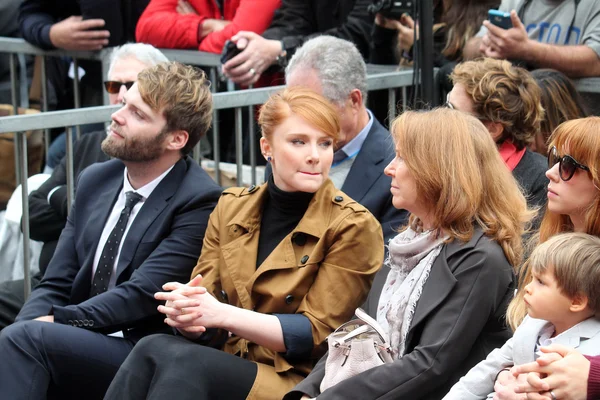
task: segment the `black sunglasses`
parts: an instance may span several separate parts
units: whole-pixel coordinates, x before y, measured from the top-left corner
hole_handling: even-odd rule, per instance
[[[104,85],[107,92],[111,94],[118,94],[120,90],[121,86],[125,86],[127,90],[129,90],[135,82],[133,81],[126,82],[112,81],[104,81]]]
[[[570,155],[566,155],[560,156],[555,146],[553,146],[548,153],[548,165],[550,169],[559,162],[559,174],[560,178],[564,181],[570,180],[573,176],[577,168],[587,171],[589,171],[588,167],[578,162]]]

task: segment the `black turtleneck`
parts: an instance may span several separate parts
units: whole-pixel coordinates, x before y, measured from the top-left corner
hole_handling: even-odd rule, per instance
[[[257,262],[256,266],[258,268],[278,244],[296,227],[306,211],[314,193],[298,192],[287,192],[279,189],[275,184],[271,173],[267,185],[267,192],[263,207],[259,239]]]

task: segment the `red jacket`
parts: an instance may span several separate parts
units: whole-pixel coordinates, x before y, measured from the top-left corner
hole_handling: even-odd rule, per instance
[[[221,53],[225,41],[241,30],[250,31],[262,34],[270,24],[275,10],[279,8],[281,0],[224,0],[224,12],[222,16],[215,0],[188,0],[191,6],[197,11],[198,15],[194,14],[181,15],[176,12],[177,0],[151,0],[137,23],[136,32],[136,41],[147,43],[159,48],[177,48],[182,49],[197,48],[202,51],[217,53]],[[198,29],[203,20],[208,18],[233,21],[221,31],[210,33],[198,43]]]

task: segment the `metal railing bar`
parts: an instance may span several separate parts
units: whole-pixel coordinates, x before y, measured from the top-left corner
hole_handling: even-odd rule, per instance
[[[23,261],[24,283],[24,295],[27,300],[31,291],[30,266],[30,248],[29,211],[28,188],[28,165],[27,142],[27,138],[25,132],[19,132],[15,134],[15,147],[16,149],[15,158],[18,162],[19,169],[22,171],[20,180],[22,197],[22,205],[21,226],[23,237]]]
[[[111,114],[120,109],[121,105],[116,105],[112,106],[103,106],[82,108],[75,110],[68,110],[54,111],[24,116],[12,116],[0,118],[0,133],[18,131],[23,131],[46,128],[61,128],[69,126],[106,122],[111,120]]]
[[[72,203],[74,199],[74,171],[73,160],[74,156],[73,149],[73,141],[74,131],[73,126],[68,126],[66,130],[66,167],[67,189],[67,209],[70,213]]]
[[[74,108],[77,109],[81,108],[80,82],[79,79],[79,63],[77,59],[73,59],[72,64],[73,62],[73,86]],[[76,138],[79,139],[81,134],[80,125],[76,125]]]
[[[221,186],[220,160],[220,146],[218,110],[214,108],[212,119],[213,153],[214,167],[214,171],[215,181]],[[211,68],[210,71],[211,91],[213,94],[213,108],[214,106],[214,95],[216,91],[217,85],[217,72],[216,68]]]
[[[251,170],[251,184],[256,185],[256,162],[257,164],[256,155],[256,137],[255,133],[254,112],[254,106],[250,105],[252,106],[248,106],[249,119],[248,126],[249,153],[249,158]]]
[[[53,50],[44,50],[29,43],[23,39],[17,38],[0,37],[0,53],[17,53],[33,55],[60,57],[66,56],[79,59],[96,60],[100,60],[102,56],[102,52],[83,51]]]
[[[600,77],[596,78],[588,78],[574,79],[573,81],[575,84],[576,88],[579,92],[586,93],[600,93]]]
[[[56,111],[24,116],[12,116],[0,118],[0,133],[4,132],[23,131],[35,129],[52,128],[81,125],[109,121],[111,114],[119,109],[120,105],[108,106],[88,107],[79,109]],[[215,110],[243,107],[264,103],[272,93],[280,90],[285,86],[274,87],[218,93],[213,93],[213,106]],[[368,90],[380,90],[382,82],[388,82],[393,87],[400,87],[409,81],[402,70],[395,80],[391,80],[393,74],[377,74],[368,77]],[[216,118],[213,122],[213,132],[215,122]]]
[[[243,179],[243,130],[242,109],[243,108],[239,107],[235,109],[235,149],[236,159],[237,173],[236,182],[238,186],[242,186]]]
[[[11,100],[13,108],[13,116],[19,116],[18,108],[17,87],[16,70],[16,54],[9,54],[9,65],[11,80]],[[22,171],[20,167],[18,156],[19,150],[18,146],[18,142],[16,139],[17,134],[16,131],[20,128],[16,127],[18,128],[10,131],[15,131],[13,139],[14,150],[15,154],[15,180],[17,185],[21,180],[21,175]]]
[[[41,56],[41,79],[42,101],[42,109],[43,113],[48,111],[48,84],[47,79],[46,60],[46,56]],[[44,131],[44,144],[45,154],[48,158],[51,138],[50,131],[47,127]]]
[[[220,60],[220,55],[218,54],[211,53],[194,50],[185,50],[163,49],[159,49],[170,61],[177,61],[181,63],[186,64],[210,67],[218,67],[221,65]]]

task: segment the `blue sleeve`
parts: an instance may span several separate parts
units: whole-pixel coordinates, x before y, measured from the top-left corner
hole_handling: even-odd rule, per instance
[[[57,22],[50,12],[44,5],[44,2],[39,0],[24,0],[19,9],[19,23],[22,35],[25,40],[34,45],[46,49],[54,49],[49,37],[49,32],[52,25]]]
[[[308,318],[300,314],[274,314],[279,320],[282,327],[284,341],[287,351],[283,356],[287,359],[309,357],[311,354],[314,346],[313,342],[312,327]]]

